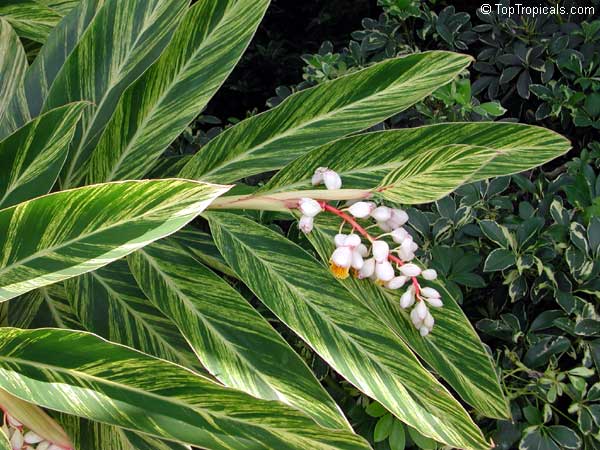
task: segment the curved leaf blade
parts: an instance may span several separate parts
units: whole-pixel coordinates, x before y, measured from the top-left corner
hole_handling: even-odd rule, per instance
[[[99,268],[179,229],[198,215],[212,200],[226,191],[228,187],[174,179],[155,181],[151,180],[114,183],[90,186],[40,197],[0,211],[0,302],[7,300],[37,288],[61,281]]]
[[[547,129],[527,125],[497,122],[449,123],[406,129],[369,133],[342,139],[320,147],[299,158],[280,171],[265,187],[263,191],[275,192],[311,188],[310,179],[317,167],[325,166],[336,170],[343,179],[344,188],[371,189],[377,188],[390,200],[405,203],[420,203],[434,200],[444,193],[450,185],[462,179],[467,182],[523,171],[551,160],[567,152],[571,146],[567,139]],[[460,156],[461,151],[466,158],[455,159],[451,169],[444,173],[444,162],[432,169],[427,164],[448,155]],[[432,171],[419,186],[421,168],[425,172]],[[461,175],[451,183],[446,183],[446,179],[454,178],[455,173]],[[469,164],[461,168],[461,161]],[[428,184],[434,187],[428,192]]]
[[[0,6],[0,16],[4,17],[13,26],[20,36],[27,38],[31,40],[43,43],[51,29],[59,22],[62,17],[60,12],[39,1],[29,0],[15,0],[1,3]]]
[[[168,146],[202,110],[233,69],[255,32],[269,4],[269,0],[210,0],[196,3],[187,12],[170,43],[159,58],[146,73],[124,92],[87,166],[82,167],[81,171],[85,176],[85,184],[143,177],[152,167],[161,154]]]
[[[23,201],[48,193],[56,181],[67,156],[70,143],[86,104],[81,102],[68,105],[52,110],[30,122],[0,142],[0,159],[3,163],[0,167],[0,209],[9,207]]]
[[[99,139],[100,134],[108,122],[122,93],[132,83],[155,61],[172,37],[173,31],[178,24],[187,6],[188,0],[148,0],[141,2],[137,0],[108,0],[95,16],[92,22],[64,63],[49,89],[42,112],[71,102],[83,100],[91,102],[94,106],[85,111],[80,128],[72,145],[70,157],[61,177],[62,187],[72,187],[74,171],[82,165],[90,155]]]
[[[320,385],[304,362],[258,312],[231,286],[192,257],[170,238],[149,246],[130,255],[128,261],[133,273],[142,289],[157,307],[178,326],[206,368],[225,385],[238,389],[265,400],[279,400],[302,411],[320,425],[329,428],[348,429],[349,425],[337,405]]]
[[[94,271],[66,281],[67,295],[73,311],[86,330],[99,335],[110,341],[126,345],[151,355],[191,368],[202,370],[196,357],[175,325],[156,308],[149,301],[140,289],[131,273],[125,260],[119,260]]]
[[[462,407],[449,393],[419,362],[405,343],[381,324],[383,320],[359,302],[349,299],[343,287],[334,281],[331,275],[305,251],[275,232],[239,215],[212,212],[206,214],[217,245],[232,268],[253,292],[289,327],[304,340],[336,370],[350,382],[383,405],[401,420],[418,429],[425,435],[455,447],[469,449],[489,449],[480,431]]]
[[[24,330],[0,328],[0,386],[13,394],[51,409],[145,433],[156,437],[183,442],[206,449],[225,450],[242,448],[296,450],[369,449],[367,443],[353,433],[321,428],[297,411],[277,402],[256,399],[242,392],[226,388],[172,363],[152,357],[120,345],[107,342],[91,334],[56,329]]]
[[[439,87],[453,80],[471,62],[471,57],[454,53],[434,51],[388,60],[351,74],[292,95],[276,108],[246,120],[227,130],[208,143],[183,168],[180,176],[192,179],[234,181],[259,173],[280,168],[311,149],[349,134],[366,129],[403,110],[429,95]]]

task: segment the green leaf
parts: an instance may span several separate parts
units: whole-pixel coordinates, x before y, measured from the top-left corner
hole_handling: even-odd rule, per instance
[[[570,147],[569,141],[557,134],[547,129],[518,124],[506,123],[483,122],[479,123],[451,123],[362,134],[339,140],[320,147],[299,158],[279,172],[265,187],[263,191],[276,192],[302,189],[311,186],[310,180],[317,167],[329,167],[341,175],[345,188],[366,189],[376,188],[392,200],[407,203],[416,203],[434,200],[456,187],[458,183],[475,181],[525,170],[555,158],[568,151]],[[424,191],[420,196],[418,190]]]
[[[8,207],[29,199],[48,193],[56,181],[67,156],[70,143],[79,120],[86,104],[80,102],[61,107],[50,111],[36,118],[0,142],[0,159],[3,163],[0,167],[0,209]]]
[[[394,416],[389,413],[378,419],[374,430],[373,439],[376,442],[380,442],[388,438],[391,432],[391,428],[393,423],[395,419]]]
[[[90,334],[57,329],[23,330],[11,328],[0,328],[0,387],[28,401],[36,402],[44,407],[140,432],[153,436],[186,443],[207,449],[224,450],[233,448],[280,449],[368,449],[368,445],[359,437],[351,433],[321,428],[297,411],[277,402],[260,400],[238,391],[226,388],[181,367],[116,344],[110,343]]]
[[[158,308],[177,325],[207,369],[226,386],[233,387],[265,400],[279,400],[302,411],[322,426],[329,428],[348,429],[348,424],[335,403],[320,385],[303,361],[275,331],[263,317],[232,287],[186,252],[174,241],[169,239],[154,244],[132,254],[128,260],[133,273],[141,287],[154,304]]]
[[[565,426],[559,425],[555,425],[547,428],[548,433],[552,438],[560,447],[562,449],[579,449],[582,444],[581,438],[577,434],[576,432],[569,428]]]
[[[516,262],[515,256],[513,252],[505,249],[494,249],[488,256],[485,261],[484,266],[484,272],[502,271],[514,265]]]
[[[33,0],[5,0],[0,5],[0,16],[7,20],[17,32],[21,36],[31,40],[43,43],[51,29],[59,22],[62,17],[60,13],[39,1]]]
[[[87,184],[124,179],[135,179],[144,176],[168,146],[202,110],[233,69],[255,32],[269,4],[269,0],[210,0],[196,3],[188,11],[170,43],[155,64],[123,94],[110,121],[107,126],[87,167],[82,168]]]
[[[416,54],[385,61],[359,71],[299,92],[289,97],[277,107],[267,112],[243,121],[212,140],[185,166],[181,173],[184,178],[233,181],[266,171],[277,169],[314,148],[349,134],[368,128],[405,109],[429,95],[439,87],[453,80],[472,61],[469,56],[446,52],[435,51]]]
[[[479,220],[479,226],[484,235],[489,239],[507,250],[510,246],[509,232],[505,227],[492,220]]]
[[[62,187],[72,187],[74,171],[82,165],[90,155],[113,112],[122,93],[133,82],[153,63],[171,39],[174,31],[186,9],[187,0],[106,0],[105,4],[95,16],[92,22],[60,69],[50,88],[42,109],[44,111],[75,101],[84,100],[93,103],[94,107],[86,110],[71,150],[69,159],[61,177]]]
[[[354,299],[372,311],[387,328],[403,341],[456,390],[460,396],[480,413],[488,417],[505,418],[510,417],[509,409],[501,387],[492,361],[484,346],[454,297],[441,280],[433,285],[442,295],[444,306],[439,312],[431,310],[436,322],[432,332],[424,339],[412,324],[409,315],[399,307],[399,294],[395,291],[381,289],[369,280],[348,279],[338,281],[347,291],[343,299]],[[338,233],[339,223],[336,218],[320,215],[315,221],[315,229],[307,236],[323,260],[327,260],[334,249],[334,235]],[[459,260],[464,262],[468,259],[463,255]]]
[[[125,260],[119,260],[109,265],[65,282],[68,299],[78,319],[85,329],[114,342],[129,346],[154,356],[171,361],[189,368],[194,368],[201,371],[201,367],[186,341],[172,322],[153,306],[140,289],[131,273]]]
[[[462,407],[448,392],[419,362],[404,342],[382,324],[382,319],[355,299],[349,298],[344,288],[335,281],[325,268],[299,247],[275,232],[239,215],[212,212],[207,215],[217,245],[232,268],[256,295],[289,327],[304,340],[337,371],[352,384],[383,405],[401,420],[420,429],[426,435],[460,448],[483,449],[488,447],[480,432]]]
[[[198,215],[212,200],[226,191],[227,187],[180,180],[170,180],[158,181],[148,180],[97,185],[46,195],[0,211],[0,302],[7,300],[34,289],[97,269],[179,229]]]
[[[17,35],[8,22],[0,16],[0,74],[3,74],[0,78],[0,141],[14,129],[14,125],[10,124],[11,120],[10,104],[14,101],[17,102],[17,97],[22,98],[23,90],[23,81],[28,65],[26,55],[22,45]]]
[[[389,445],[391,450],[404,450],[406,445],[406,435],[405,428],[403,424],[397,420],[394,420],[389,438]]]

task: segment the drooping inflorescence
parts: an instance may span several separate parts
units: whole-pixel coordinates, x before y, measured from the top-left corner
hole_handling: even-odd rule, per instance
[[[393,208],[370,201],[362,201],[348,202],[344,208],[339,209],[328,203],[310,198],[301,198],[298,202],[297,206],[302,215],[298,227],[305,233],[309,233],[313,230],[315,217],[323,212],[335,215],[342,219],[340,231],[334,238],[335,248],[330,258],[330,270],[336,278],[345,279],[352,273],[356,278],[372,280],[387,289],[398,290],[408,285],[400,298],[400,306],[404,309],[410,309],[410,319],[423,337],[429,334],[434,327],[434,319],[429,307],[438,308],[443,306],[440,293],[434,288],[421,286],[419,279],[431,281],[438,277],[434,269],[423,268],[414,262],[415,256],[418,246],[409,232],[403,227],[409,220],[408,214],[402,209]],[[321,167],[316,170],[312,180],[313,185],[325,184],[327,189],[340,189],[342,185],[341,177],[333,170]],[[376,227],[383,233],[374,237],[367,230]],[[352,230],[347,234],[341,233],[345,225],[351,226]],[[359,220],[373,222],[366,226],[360,225]]]
[[[4,411],[3,423],[1,428],[3,433],[7,436],[12,450],[71,450],[53,443],[40,436],[32,430],[26,431],[25,426],[9,414]]]

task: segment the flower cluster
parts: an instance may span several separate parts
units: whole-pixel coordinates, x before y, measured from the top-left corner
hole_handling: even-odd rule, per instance
[[[352,273],[357,279],[370,279],[390,290],[398,290],[408,286],[400,298],[400,306],[404,309],[412,308],[410,312],[411,321],[423,337],[429,334],[434,326],[434,319],[429,307],[438,308],[443,306],[440,293],[434,288],[421,286],[419,279],[431,281],[438,277],[434,269],[423,268],[413,262],[418,246],[408,231],[403,227],[410,219],[404,210],[376,204],[372,201],[363,201],[349,202],[345,208],[339,209],[325,202],[309,198],[301,198],[298,203],[298,208],[302,214],[298,227],[305,233],[310,233],[313,229],[315,216],[323,212],[334,214],[342,219],[340,231],[335,237],[335,249],[330,258],[330,268],[335,277],[345,279]],[[328,189],[339,189],[342,184],[341,179],[337,173],[327,168],[318,168],[312,179],[314,185],[324,183]],[[374,227],[379,228],[383,233],[375,237],[366,230]],[[352,231],[348,234],[342,233],[344,225],[351,225]],[[364,228],[357,220],[374,222]]]
[[[24,425],[9,414],[4,411],[4,420],[1,428],[5,435],[8,437],[12,450],[70,450],[46,440],[33,431],[32,430],[26,431]]]

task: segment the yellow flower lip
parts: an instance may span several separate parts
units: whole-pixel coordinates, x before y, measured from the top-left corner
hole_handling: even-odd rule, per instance
[[[330,261],[330,270],[336,279],[344,279],[348,278],[349,274],[350,267],[342,267],[336,264],[332,261]]]

